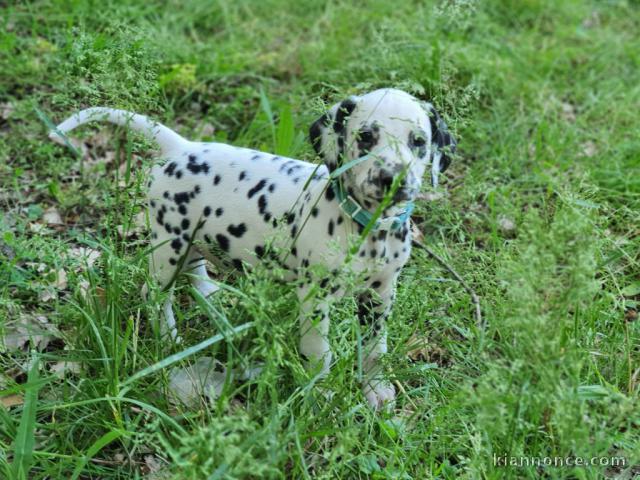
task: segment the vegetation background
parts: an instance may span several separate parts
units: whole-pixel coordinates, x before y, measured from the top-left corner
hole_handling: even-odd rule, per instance
[[[240,0],[191,1],[41,0],[0,2],[0,336],[0,478],[414,478],[630,478],[640,474],[640,322],[637,314],[640,300],[640,4],[634,0],[583,1],[519,0],[386,1]],[[487,327],[476,328],[469,296],[439,265],[417,250],[402,274],[397,303],[390,321],[390,351],[385,365],[400,394],[393,412],[374,414],[364,405],[353,366],[358,353],[353,299],[345,299],[333,313],[334,370],[324,384],[336,393],[326,398],[303,369],[296,352],[295,295],[264,268],[237,277],[223,270],[216,275],[230,286],[210,304],[191,301],[184,283],[178,309],[184,346],[169,346],[152,327],[163,292],[142,299],[148,244],[143,218],[145,177],[153,160],[150,144],[104,125],[86,128],[80,157],[48,141],[45,117],[58,122],[82,107],[106,105],[148,114],[193,139],[222,141],[317,161],[305,137],[307,128],[326,106],[348,95],[390,85],[434,102],[459,140],[459,155],[436,193],[426,186],[414,217],[428,244],[460,272],[480,295]],[[217,399],[188,406],[171,402],[170,368],[192,364],[205,354],[237,367],[244,361],[266,363],[265,371],[249,382],[228,376]],[[626,467],[496,467],[496,455],[626,457]],[[183,349],[207,340],[210,346],[195,353]]]

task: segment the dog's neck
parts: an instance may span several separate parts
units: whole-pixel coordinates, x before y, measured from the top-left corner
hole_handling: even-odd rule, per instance
[[[404,205],[392,204],[388,205],[377,215],[380,205],[373,210],[366,209],[352,193],[349,189],[345,189],[337,180],[332,180],[327,187],[332,189],[343,212],[355,222],[364,228],[368,228],[372,231],[386,231],[395,232],[401,229],[409,221],[414,205],[412,201],[404,202]]]

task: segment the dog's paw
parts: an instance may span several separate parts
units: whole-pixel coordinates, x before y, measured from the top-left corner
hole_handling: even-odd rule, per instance
[[[384,409],[392,409],[395,402],[396,392],[394,386],[386,380],[378,379],[370,379],[363,387],[363,392],[365,397],[371,408],[377,411]]]

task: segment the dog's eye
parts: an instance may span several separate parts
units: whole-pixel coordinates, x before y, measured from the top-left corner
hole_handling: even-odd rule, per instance
[[[416,133],[412,134],[411,142],[411,146],[417,148],[424,147],[426,144],[426,140],[425,136],[421,133]]]
[[[376,142],[375,134],[370,130],[361,130],[358,134],[357,139],[358,137],[357,143],[360,154],[366,154],[372,149]]]

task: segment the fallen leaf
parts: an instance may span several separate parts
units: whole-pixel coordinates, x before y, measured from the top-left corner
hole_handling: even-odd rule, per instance
[[[576,119],[576,111],[575,106],[570,103],[566,102],[562,102],[561,107],[561,115],[564,120],[571,123],[574,123]]]
[[[87,267],[92,267],[93,265],[100,256],[101,252],[97,250],[86,247],[74,247],[69,250],[69,255],[73,258],[78,260],[84,264],[86,263]]]
[[[599,12],[594,10],[590,13],[588,17],[583,20],[582,24],[583,28],[588,29],[601,26],[600,25],[600,16]]]
[[[106,291],[103,287],[97,286],[91,292],[91,284],[86,279],[79,281],[78,285],[79,293],[85,302],[88,302],[92,300],[92,295],[102,306],[106,305]]]
[[[415,197],[419,200],[427,201],[430,202],[439,200],[443,198],[444,198],[444,192],[442,191],[437,191],[433,192],[430,192],[420,193]]]
[[[581,147],[582,152],[582,156],[590,158],[596,155],[597,151],[597,147],[595,143],[592,141],[587,141],[582,144]]]
[[[4,347],[8,352],[21,350],[27,351],[32,343],[35,348],[40,350],[44,349],[53,340],[61,336],[54,326],[48,322],[47,318],[41,315],[36,316],[32,315],[22,315],[17,319],[6,322],[3,330],[0,334],[0,343],[4,344]]]
[[[4,397],[0,397],[0,404],[2,404],[5,408],[9,408],[15,406],[22,405],[24,400],[23,396],[15,394],[13,395],[9,395]]]
[[[32,233],[37,234],[41,234],[46,231],[46,227],[42,224],[33,222],[29,224],[29,229]]]
[[[500,229],[504,232],[508,233],[512,232],[516,229],[516,225],[515,224],[512,220],[505,216],[500,216],[498,219],[498,225]]]
[[[424,236],[417,226],[412,220],[411,222],[411,226],[412,238],[416,241],[420,242],[424,242]]]
[[[63,269],[58,269],[56,272],[56,276],[54,286],[59,289],[63,290],[67,288],[68,284],[66,271]]]
[[[194,407],[199,405],[203,397],[213,400],[220,395],[226,379],[226,370],[220,362],[210,357],[200,357],[191,365],[185,368],[177,367],[173,368],[169,373],[169,398],[172,403],[181,403],[189,407]]]
[[[48,225],[61,225],[64,223],[60,214],[58,210],[54,207],[50,207],[43,213],[42,217],[42,221]]]
[[[79,374],[81,371],[81,366],[80,362],[68,361],[58,361],[50,366],[50,370],[53,374],[59,378],[64,378],[68,374]]]
[[[14,105],[8,102],[2,102],[4,103],[0,103],[0,119],[4,120],[8,120],[13,112],[14,110]]]
[[[49,287],[45,286],[38,294],[38,298],[40,302],[45,303],[57,298],[57,294],[56,291]]]

